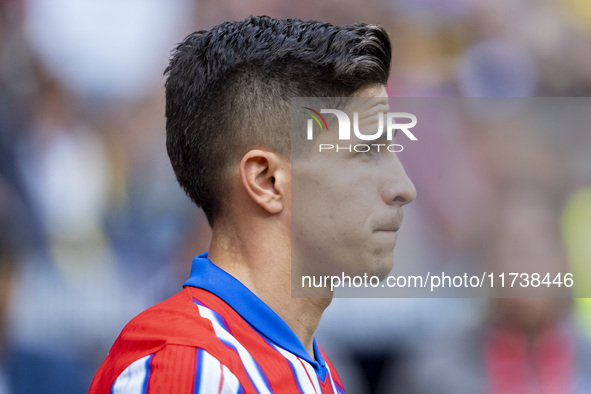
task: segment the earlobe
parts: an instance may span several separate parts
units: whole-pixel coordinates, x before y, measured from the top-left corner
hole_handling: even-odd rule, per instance
[[[280,158],[279,156],[271,152],[256,149],[250,151],[243,156],[240,165],[240,172],[241,182],[245,190],[252,199],[256,203],[270,214],[276,214],[283,210],[284,204],[282,188],[277,186],[278,171],[281,171]]]

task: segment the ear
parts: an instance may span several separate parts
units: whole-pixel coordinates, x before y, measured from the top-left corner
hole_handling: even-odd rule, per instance
[[[286,192],[289,185],[289,173],[288,160],[282,156],[275,153],[258,149],[254,149],[246,153],[243,157],[240,163],[240,175],[242,184],[248,194],[255,202],[269,213],[274,214],[281,212],[285,207]]]

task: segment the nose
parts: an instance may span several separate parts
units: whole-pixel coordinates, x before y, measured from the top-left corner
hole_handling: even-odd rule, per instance
[[[385,172],[385,181],[381,190],[381,196],[384,202],[389,205],[398,205],[403,206],[413,201],[416,197],[416,189],[413,183],[406,173],[405,169],[399,159],[394,154],[390,164]]]

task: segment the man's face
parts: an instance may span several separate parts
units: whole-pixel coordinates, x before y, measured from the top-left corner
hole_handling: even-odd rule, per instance
[[[302,265],[301,271],[303,275],[361,275],[365,274],[385,277],[393,266],[393,251],[403,216],[402,207],[414,199],[416,191],[396,155],[384,148],[363,153],[345,150],[317,152],[319,144],[347,145],[381,143],[388,145],[396,142],[383,139],[376,141],[363,141],[356,138],[353,133],[350,141],[339,141],[336,128],[329,126],[330,131],[319,134],[313,151],[301,159],[295,159],[292,163],[292,217],[292,256],[295,262]],[[378,128],[377,112],[388,112],[387,93],[382,85],[363,89],[358,96],[368,98],[359,115],[360,130],[366,134],[373,134]]]

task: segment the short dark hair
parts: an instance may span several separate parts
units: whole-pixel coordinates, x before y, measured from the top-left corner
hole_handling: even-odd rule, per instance
[[[174,49],[166,72],[166,109],[167,151],[179,183],[191,199],[203,209],[211,226],[216,217],[224,212],[229,193],[229,170],[238,163],[245,153],[254,148],[266,148],[289,158],[290,152],[290,101],[292,97],[347,97],[372,84],[386,84],[390,73],[391,47],[387,32],[380,26],[362,23],[344,26],[335,26],[324,22],[251,16],[243,21],[222,23],[208,31],[202,30],[190,34]]]

